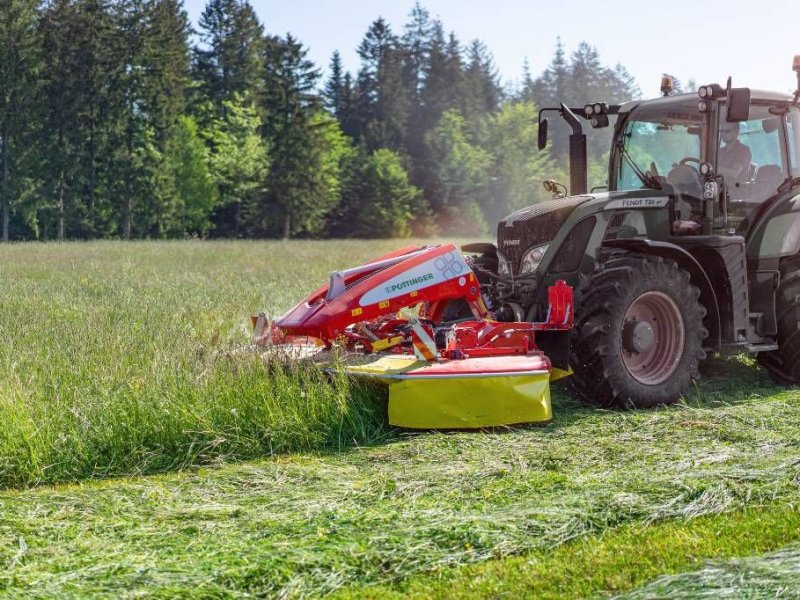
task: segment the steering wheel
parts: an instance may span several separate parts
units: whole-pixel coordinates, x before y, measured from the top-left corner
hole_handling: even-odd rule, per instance
[[[681,165],[686,165],[687,163],[694,162],[698,164],[698,168],[701,163],[703,162],[698,158],[692,157],[685,157],[679,161],[680,166]]]

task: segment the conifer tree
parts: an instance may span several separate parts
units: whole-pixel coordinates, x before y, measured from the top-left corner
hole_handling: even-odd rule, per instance
[[[267,183],[268,192],[261,208],[249,216],[255,234],[278,233],[285,238],[297,235],[319,233],[325,218],[339,201],[339,175],[338,158],[331,158],[344,152],[347,143],[335,121],[322,115],[320,99],[315,92],[320,73],[307,56],[307,49],[289,34],[285,39],[271,37],[267,40],[265,60],[266,68],[266,86],[264,109],[266,115],[264,133],[272,149],[272,162]]]
[[[113,224],[117,232],[126,239],[136,236],[162,237],[182,234],[181,216],[183,203],[168,152],[176,147],[170,140],[176,134],[181,114],[186,110],[189,74],[188,20],[180,2],[173,0],[121,0],[114,6],[117,31],[115,54],[122,61],[112,80],[111,125],[112,147],[107,157],[107,188],[115,200],[113,204]]]
[[[199,34],[202,45],[194,49],[193,66],[196,80],[200,83],[201,98],[211,100],[218,109],[223,101],[232,99],[234,94],[248,94],[256,97],[262,89],[264,44],[263,28],[249,2],[245,0],[209,0],[199,20]]]
[[[410,105],[409,136],[409,149],[412,157],[417,158],[421,155],[422,131],[420,120],[422,109],[421,93],[425,78],[425,72],[430,59],[433,30],[433,23],[430,18],[429,12],[417,2],[409,15],[409,21],[406,25],[402,39],[402,48],[404,56],[404,84],[407,90]]]
[[[200,138],[198,128],[193,118],[181,115],[168,141],[164,157],[168,164],[169,172],[173,175],[175,188],[179,198],[178,213],[171,224],[177,232],[203,236],[208,233],[211,227],[210,216],[216,205],[218,193],[209,169],[209,160],[207,147]]]
[[[241,237],[245,232],[247,215],[257,210],[263,200],[269,167],[269,148],[261,135],[262,122],[253,101],[247,97],[234,94],[233,99],[224,101],[219,116],[203,117],[211,126],[202,132],[209,148],[209,172],[217,190],[218,201],[212,219],[216,235],[224,237]],[[209,103],[205,109],[214,115],[216,110]]]
[[[343,117],[343,108],[350,90],[346,90],[344,84],[344,75],[345,75],[340,53],[337,49],[332,56],[330,66],[330,74],[323,91],[323,98],[325,107],[341,122]]]
[[[499,109],[503,96],[500,79],[491,54],[485,44],[478,40],[474,40],[470,43],[467,53],[467,62],[464,75],[464,100],[461,108],[468,124],[472,124],[471,130],[474,134],[475,130],[474,125],[487,115],[495,112]]]
[[[403,149],[409,113],[409,101],[403,78],[403,55],[397,39],[387,22],[382,17],[373,22],[358,48],[358,53],[362,63],[356,85],[356,120],[358,124],[358,138],[364,140],[369,148],[387,147],[399,150]]]
[[[143,72],[143,107],[155,129],[160,148],[164,149],[171,132],[187,109],[187,97],[190,81],[190,55],[189,38],[191,27],[182,0],[147,0],[142,9],[144,21],[145,20],[139,65]]]
[[[8,0],[0,5],[0,219],[2,223],[2,241],[7,242],[10,238],[10,224],[12,211],[22,210],[22,203],[34,184],[33,159],[35,150],[32,146],[37,129],[37,116],[33,111],[37,99],[39,74],[41,69],[41,57],[37,37],[37,0]]]
[[[419,104],[419,96],[425,76],[425,68],[429,61],[433,30],[433,25],[431,21],[429,12],[417,1],[409,15],[409,21],[406,25],[402,40],[402,47],[406,57],[404,73],[406,84],[410,92],[412,102]]]
[[[53,197],[50,220],[60,240],[67,235],[79,237],[102,235],[108,233],[109,195],[103,191],[102,171],[109,146],[111,83],[123,63],[115,47],[115,28],[109,3],[104,0],[53,0],[46,8],[41,20],[41,31],[44,62],[43,72],[44,92],[42,146],[45,158],[42,164],[45,193]]]

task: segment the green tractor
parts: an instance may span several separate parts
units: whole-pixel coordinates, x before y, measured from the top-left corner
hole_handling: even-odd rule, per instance
[[[662,81],[663,98],[612,105],[597,103],[579,107],[542,108],[539,118],[539,149],[547,147],[548,113],[556,113],[573,129],[570,137],[570,196],[557,193],[562,186],[549,180],[544,185],[558,196],[508,215],[498,225],[497,244],[471,244],[463,250],[482,255],[472,259],[498,320],[543,321],[548,287],[562,278],[576,289],[575,328],[569,335],[539,333],[536,342],[558,368],[573,371],[572,386],[584,400],[597,405],[642,408],[674,403],[699,375],[699,365],[709,352],[753,352],[778,383],[800,384],[800,55],[793,60],[799,86],[795,95],[738,88],[706,85],[695,94],[672,95],[669,77]],[[587,190],[587,143],[583,122],[595,128],[607,127],[616,116],[606,188]]]

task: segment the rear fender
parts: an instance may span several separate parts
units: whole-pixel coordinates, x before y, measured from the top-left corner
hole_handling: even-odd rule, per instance
[[[620,239],[603,242],[602,247],[612,248],[653,255],[673,260],[682,268],[689,272],[692,283],[700,289],[700,301],[707,311],[707,322],[709,330],[709,334],[705,341],[706,346],[717,349],[721,347],[721,321],[719,309],[719,300],[712,284],[707,274],[699,262],[686,250],[674,244],[644,239]]]
[[[769,205],[763,213],[759,215],[752,233],[748,236],[747,247],[748,258],[761,260],[771,258],[778,258],[795,255],[800,251],[800,197],[795,189],[790,196],[781,199]]]

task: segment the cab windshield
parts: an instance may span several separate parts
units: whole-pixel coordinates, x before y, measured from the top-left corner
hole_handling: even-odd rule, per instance
[[[698,170],[705,144],[706,127],[704,115],[697,110],[697,102],[693,99],[688,101],[646,105],[634,109],[625,123],[617,150],[617,166],[616,190],[626,190],[644,188],[660,189],[664,182],[685,187],[687,193],[702,195],[702,186]]]

